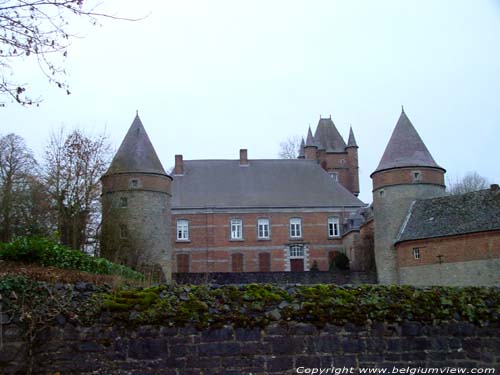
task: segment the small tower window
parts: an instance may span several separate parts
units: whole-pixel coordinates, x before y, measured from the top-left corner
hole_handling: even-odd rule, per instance
[[[414,248],[413,247],[412,252],[414,259],[419,260],[420,258],[420,248]]]
[[[120,237],[121,239],[125,239],[128,238],[128,229],[126,225],[122,224],[120,226]]]
[[[131,182],[131,187],[134,188],[138,188],[139,184],[139,181],[136,179],[132,179]]]
[[[412,174],[413,182],[419,182],[421,179],[421,172],[419,171],[412,171]]]
[[[120,207],[122,208],[126,208],[128,206],[128,202],[127,197],[121,197],[120,200]]]
[[[341,166],[342,165],[346,164],[346,160],[345,159],[341,159],[340,162]]]
[[[379,191],[379,195],[380,197],[384,197],[385,193],[385,192],[383,189]]]

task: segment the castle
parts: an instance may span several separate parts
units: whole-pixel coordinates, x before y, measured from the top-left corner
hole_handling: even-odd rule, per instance
[[[326,271],[339,253],[345,253],[350,260],[351,269],[363,271],[371,267],[374,256],[379,282],[385,284],[498,285],[500,281],[500,195],[497,184],[488,190],[457,197],[445,196],[444,169],[436,163],[403,110],[379,164],[371,176],[373,183],[373,204],[369,207],[359,200],[358,147],[351,127],[346,144],[330,118],[320,118],[314,135],[309,127],[306,140],[302,140],[298,159],[274,160],[249,159],[247,150],[242,149],[237,160],[184,160],[183,155],[176,155],[172,177],[165,172],[140,119],[137,115],[102,181],[103,195],[102,255],[114,261],[138,268],[156,266],[169,279],[171,272],[303,272],[315,268]],[[488,220],[480,220],[481,210],[487,213]],[[468,224],[448,222],[459,219]]]

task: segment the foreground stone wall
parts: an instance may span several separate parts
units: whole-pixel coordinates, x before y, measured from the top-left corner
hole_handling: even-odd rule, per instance
[[[377,284],[376,272],[352,272],[346,271],[326,272],[318,271],[316,272],[250,272],[234,273],[228,272],[206,273],[173,273],[173,280],[180,284],[197,284],[207,283],[223,285],[232,284],[269,283],[282,285],[295,284],[333,284],[340,285],[351,284],[355,285],[364,284]]]
[[[480,327],[464,322],[455,322],[438,325],[427,325],[409,321],[398,324],[375,323],[362,326],[358,326],[348,323],[342,326],[328,325],[320,329],[311,324],[277,322],[265,328],[235,328],[228,326],[200,331],[193,327],[180,328],[152,326],[129,328],[109,324],[104,314],[100,323],[90,327],[75,326],[60,320],[58,325],[47,328],[38,334],[33,347],[33,362],[28,359],[28,345],[21,332],[16,325],[5,325],[3,331],[3,341],[0,353],[0,374],[26,374],[30,366],[34,374],[163,374],[167,375],[190,374],[210,374],[231,375],[254,374],[269,375],[294,374],[309,368],[347,368],[355,374],[359,368],[374,367],[393,369],[420,368],[489,368],[500,369],[500,325]]]

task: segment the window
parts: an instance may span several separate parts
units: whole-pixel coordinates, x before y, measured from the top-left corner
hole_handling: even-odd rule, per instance
[[[262,218],[264,219],[258,219],[257,222],[258,239],[269,239],[270,237],[270,232],[269,219]]]
[[[239,253],[237,253],[231,255],[232,265],[232,272],[243,272],[243,254]]]
[[[290,253],[290,257],[304,257],[304,250],[303,246],[299,245],[293,245],[289,247]]]
[[[421,175],[420,171],[412,171],[413,182],[419,182],[421,179]]]
[[[383,189],[379,191],[379,195],[380,197],[384,197],[385,193],[385,192]]]
[[[242,220],[240,219],[232,219],[230,222],[231,235],[231,239],[234,240],[240,240],[243,238],[242,235]]]
[[[338,173],[336,172],[329,172],[330,175],[333,180],[337,182],[338,180]]]
[[[180,273],[188,273],[189,271],[189,255],[187,254],[178,254],[177,257],[177,272]]]
[[[413,256],[416,260],[420,259],[420,248],[413,248],[412,251]]]
[[[122,208],[126,208],[128,206],[128,202],[127,197],[121,197],[120,200],[120,207]]]
[[[189,224],[188,220],[182,219],[181,220],[177,220],[177,240],[180,241],[185,241],[189,240]]]
[[[290,237],[293,238],[300,238],[302,237],[301,228],[301,219],[299,218],[291,218],[290,221]]]
[[[259,262],[259,272],[270,272],[271,270],[271,258],[270,253],[259,253],[259,258],[258,256]]]
[[[120,224],[120,237],[121,239],[125,239],[128,238],[128,229],[126,225],[122,224]]]
[[[331,217],[329,218],[328,219],[328,236],[331,237],[337,237],[340,235],[339,226],[339,218],[337,217]]]
[[[136,179],[132,179],[131,182],[131,187],[134,188],[138,188],[139,181]]]

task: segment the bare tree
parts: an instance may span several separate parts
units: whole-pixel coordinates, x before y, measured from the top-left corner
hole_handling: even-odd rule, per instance
[[[454,182],[448,180],[447,183],[448,187],[447,192],[451,195],[458,195],[488,188],[490,183],[486,178],[480,175],[476,172],[469,172],[462,178],[456,178]]]
[[[39,103],[40,98],[33,98],[26,93],[27,84],[18,82],[13,76],[15,62],[21,59],[35,60],[44,76],[53,84],[69,93],[68,85],[65,80],[64,62],[67,56],[70,43],[77,35],[73,34],[71,28],[79,18],[89,21],[91,25],[96,25],[99,19],[106,18],[125,19],[98,12],[92,1],[86,0],[0,0],[0,94],[10,97],[17,102],[24,105]]]
[[[32,152],[27,147],[22,137],[14,134],[8,134],[0,139],[0,240],[7,242],[15,235],[38,234],[46,229],[46,211],[43,211],[44,189],[37,175],[38,167]]]
[[[105,172],[111,156],[111,149],[105,134],[94,137],[86,135],[79,130],[75,130],[65,137],[63,129],[57,134],[51,135],[45,154],[45,169],[46,181],[55,215],[55,219],[61,242],[76,249],[83,249],[89,242],[96,243],[95,238],[100,219],[100,178]]]
[[[288,138],[280,143],[280,149],[278,153],[278,157],[282,159],[295,159],[298,157],[301,141],[301,137],[297,136],[293,136]]]

